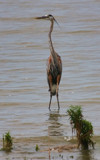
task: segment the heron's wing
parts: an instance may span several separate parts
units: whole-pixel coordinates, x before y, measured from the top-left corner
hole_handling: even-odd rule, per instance
[[[58,61],[58,57],[55,63],[54,62],[52,55],[50,55],[47,61],[47,75],[51,74],[54,79],[56,79],[57,76],[60,72]]]
[[[46,66],[47,74],[47,80],[49,87],[49,91],[50,89],[50,77],[49,79],[50,71],[51,66],[50,68],[51,64],[51,56],[49,56],[49,59],[48,57],[46,65],[47,67]]]
[[[58,62],[58,70],[57,81],[59,85],[61,79],[62,73],[62,61],[60,56],[58,55],[57,54]]]
[[[58,55],[57,54],[58,62],[58,67],[59,73],[61,76],[62,72],[62,61],[60,56]]]

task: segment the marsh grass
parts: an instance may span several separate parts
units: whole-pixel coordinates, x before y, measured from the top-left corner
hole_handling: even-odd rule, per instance
[[[94,142],[92,141],[93,133],[93,127],[91,123],[91,122],[88,121],[83,118],[83,116],[81,106],[70,106],[70,109],[68,110],[67,111],[70,121],[70,122],[72,129],[72,135],[75,130],[76,132],[76,133],[78,141],[78,149],[80,146],[84,149],[88,149],[91,145],[94,149]]]
[[[4,135],[3,136],[3,148],[1,150],[7,151],[11,151],[13,143],[13,142],[12,138],[9,132],[8,132]]]
[[[35,150],[38,151],[39,151],[39,146],[36,144]]]

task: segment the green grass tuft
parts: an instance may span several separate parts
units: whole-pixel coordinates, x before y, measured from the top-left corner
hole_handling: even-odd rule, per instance
[[[9,132],[8,132],[4,135],[3,136],[3,148],[0,150],[11,151],[13,143],[12,137],[11,136]]]
[[[39,146],[36,144],[35,150],[38,151],[39,151]]]
[[[70,123],[72,127],[72,134],[74,130],[75,132],[76,130],[76,133],[78,141],[78,149],[81,145],[82,148],[87,149],[90,147],[88,146],[92,146],[94,149],[94,143],[91,138],[92,138],[93,134],[93,127],[91,123],[92,122],[86,121],[88,120],[83,119],[83,116],[81,106],[70,106],[69,110],[67,110],[68,115],[70,120]]]

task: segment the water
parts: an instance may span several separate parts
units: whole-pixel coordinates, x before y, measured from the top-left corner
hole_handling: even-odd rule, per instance
[[[85,0],[80,1],[78,0],[68,1],[53,0],[55,1],[36,0],[32,1],[32,0],[27,1],[23,0],[16,1],[8,0],[0,1],[0,139],[2,134],[9,130],[13,136],[18,138],[22,137],[51,136],[69,136],[71,133],[70,124],[66,115],[66,111],[70,105],[82,105],[82,107],[85,118],[91,121],[94,127],[94,132],[96,136],[100,135],[100,52],[100,13],[100,2],[97,0],[90,1],[90,0],[85,1]],[[46,76],[46,61],[50,54],[48,42],[48,34],[50,23],[46,21],[35,20],[34,17],[41,16],[49,13],[54,15],[60,25],[60,28],[55,24],[52,36],[54,47],[57,53],[61,56],[63,64],[63,72],[59,90],[59,94],[61,109],[58,113],[57,108],[56,98],[53,96],[51,113],[48,109],[49,97],[48,86]]]

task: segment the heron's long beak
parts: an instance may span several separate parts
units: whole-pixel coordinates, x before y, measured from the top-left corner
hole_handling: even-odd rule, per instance
[[[48,17],[45,16],[41,16],[43,17],[35,17],[35,19],[46,19]]]
[[[33,19],[45,19],[49,20],[49,19],[48,15],[44,15],[46,16],[36,17]],[[53,18],[54,20],[59,27],[60,27],[60,26],[54,17]]]

